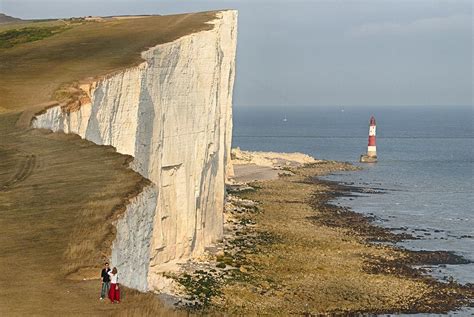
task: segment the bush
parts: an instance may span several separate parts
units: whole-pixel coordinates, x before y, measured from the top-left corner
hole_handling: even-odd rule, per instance
[[[66,27],[62,26],[52,26],[50,27],[24,27],[26,28],[8,30],[0,33],[0,48],[9,48],[19,44],[40,40],[61,32],[67,29]]]

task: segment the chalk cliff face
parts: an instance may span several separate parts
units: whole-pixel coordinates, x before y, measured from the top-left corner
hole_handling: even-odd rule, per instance
[[[121,153],[132,155],[134,160],[131,166],[153,184],[131,202],[124,216],[117,223],[117,235],[112,252],[113,265],[117,264],[122,273],[122,283],[143,290],[160,288],[160,272],[164,272],[174,263],[201,254],[206,247],[223,236],[223,221],[224,183],[230,157],[232,122],[232,96],[234,79],[237,26],[237,11],[224,11],[217,14],[213,29],[191,34],[172,42],[156,46],[142,53],[144,62],[137,66],[109,76],[99,81],[81,87],[89,97],[77,111],[65,111],[59,106],[51,108],[33,118],[33,127],[73,133],[101,145],[112,145]]]
[[[157,193],[155,188],[152,186],[144,189],[137,197],[133,198],[128,206],[124,215],[116,224],[117,234],[112,248],[111,263],[120,269],[120,280],[128,286],[142,291],[146,291],[148,287],[148,281],[149,263],[153,230],[153,221],[155,213],[157,200]]]

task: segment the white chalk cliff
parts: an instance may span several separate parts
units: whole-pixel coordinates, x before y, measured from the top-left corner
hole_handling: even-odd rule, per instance
[[[76,111],[63,111],[60,106],[50,108],[32,120],[33,127],[74,133],[99,145],[113,145],[120,153],[132,155],[134,159],[132,167],[153,183],[130,203],[124,216],[116,223],[117,233],[112,252],[112,262],[119,267],[123,284],[142,290],[154,290],[162,288],[160,274],[175,263],[201,254],[205,248],[223,236],[223,210],[226,172],[230,161],[230,153],[232,126],[232,97],[234,80],[237,27],[237,11],[222,11],[217,14],[213,29],[187,35],[169,43],[158,45],[142,53],[144,61],[139,65],[114,74],[82,88],[88,95],[91,102],[85,103]]]

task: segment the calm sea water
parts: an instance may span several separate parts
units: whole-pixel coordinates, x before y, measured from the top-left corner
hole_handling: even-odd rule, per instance
[[[327,178],[344,183],[376,189],[378,193],[361,195],[356,198],[339,198],[334,203],[350,207],[357,212],[375,215],[377,224],[410,232],[421,239],[400,243],[405,247],[412,249],[449,250],[474,261],[474,194],[473,189],[474,157],[473,112],[472,107],[345,107],[262,107],[256,108],[235,106],[234,111],[234,133],[233,146],[246,150],[290,152],[296,151],[306,153],[320,159],[348,161],[357,164],[360,155],[366,151],[369,119],[373,114],[377,121],[377,148],[379,160],[378,164],[363,164],[363,171],[332,175]],[[433,274],[443,280],[450,276],[463,283],[474,283],[474,264],[432,268]]]

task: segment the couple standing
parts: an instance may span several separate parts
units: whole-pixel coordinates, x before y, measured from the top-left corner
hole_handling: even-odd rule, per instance
[[[107,261],[102,269],[101,276],[102,286],[100,299],[103,300],[108,292],[108,296],[112,303],[120,303],[120,291],[118,281],[118,271],[116,267],[111,270]]]

